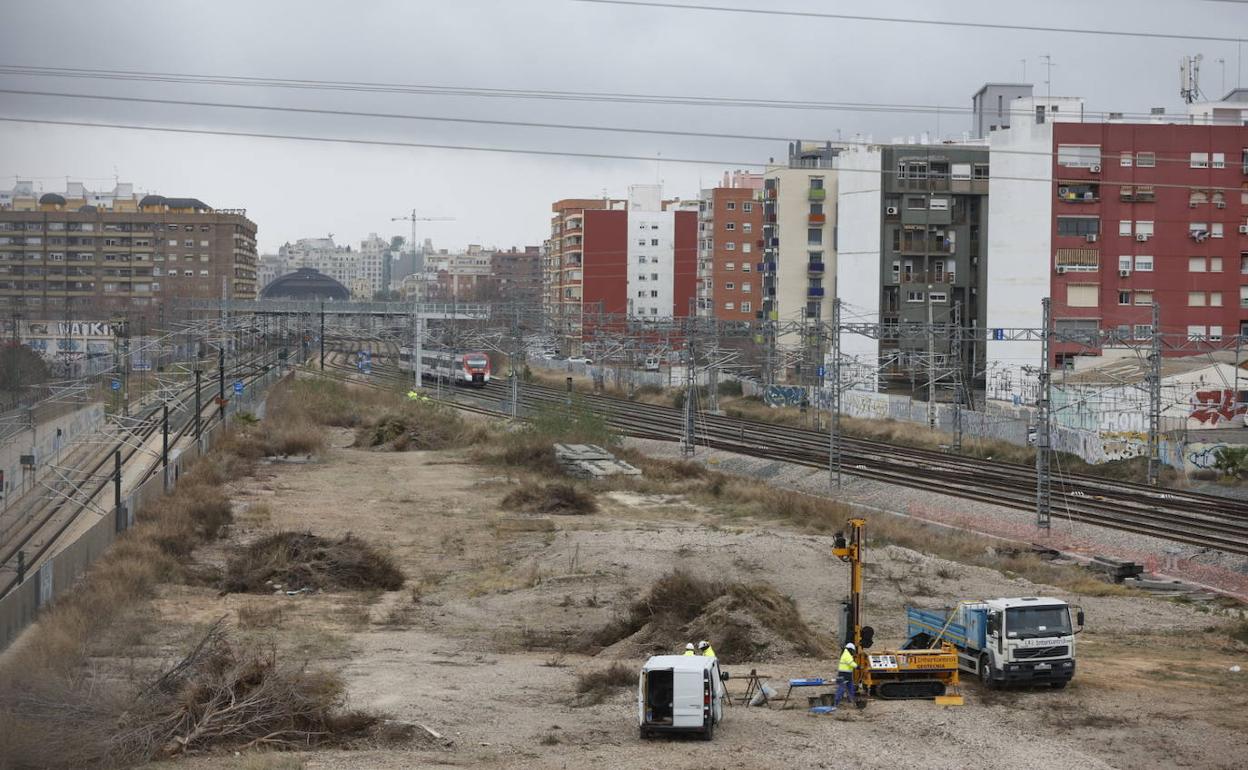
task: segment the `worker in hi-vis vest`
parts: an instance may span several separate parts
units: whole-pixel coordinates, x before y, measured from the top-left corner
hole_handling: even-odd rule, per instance
[[[686,644],[685,649],[684,656],[696,656],[695,645],[691,642]]]
[[[856,693],[853,678],[853,672],[858,666],[855,656],[856,648],[854,642],[849,642],[845,646],[838,662],[837,685],[834,701],[834,708],[838,706],[844,696],[848,694],[851,700],[856,700]]]
[[[698,643],[697,648],[701,655],[712,658],[717,657],[713,649],[708,641],[703,640]]]

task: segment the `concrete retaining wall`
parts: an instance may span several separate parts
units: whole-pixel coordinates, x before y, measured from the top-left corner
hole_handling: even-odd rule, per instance
[[[38,479],[49,473],[59,454],[74,441],[99,429],[104,422],[104,408],[102,404],[93,404],[38,424],[33,429],[29,427],[7,434],[0,443],[0,470],[3,470],[4,484],[0,508],[22,493],[33,488]],[[36,466],[33,472],[23,469],[20,462],[21,455],[35,454]]]

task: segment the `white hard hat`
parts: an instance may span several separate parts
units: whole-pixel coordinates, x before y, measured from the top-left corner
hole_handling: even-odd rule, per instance
[[[688,650],[694,650],[695,648],[694,644],[691,642],[686,644],[685,649]]]
[[[850,642],[845,645],[845,649],[852,650],[856,650],[856,645],[852,642]]]

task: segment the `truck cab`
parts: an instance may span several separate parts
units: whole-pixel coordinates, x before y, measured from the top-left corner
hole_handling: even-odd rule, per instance
[[[908,608],[909,644],[920,646],[942,640],[952,642],[958,650],[959,668],[978,676],[982,684],[990,688],[1006,683],[1048,684],[1056,688],[1065,687],[1075,674],[1075,635],[1081,631],[1084,619],[1082,610],[1077,608],[1072,619],[1072,608],[1063,600],[1047,597],[1019,597],[966,602],[946,611]]]
[[[697,655],[662,655],[649,658],[641,670],[638,689],[639,733],[641,738],[649,738],[664,733],[692,733],[711,741],[716,725],[723,720],[723,703],[726,693],[723,681],[728,676],[721,671],[716,658]]]

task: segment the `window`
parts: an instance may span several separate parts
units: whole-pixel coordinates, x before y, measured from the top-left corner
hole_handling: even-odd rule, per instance
[[[1240,258],[1240,273],[1248,276],[1248,253],[1241,253]]]
[[[1206,263],[1204,257],[1189,257],[1189,272],[1194,273],[1201,273],[1206,272]]]
[[[752,223],[747,222],[743,223],[742,230],[746,233],[752,233]]]
[[[1153,303],[1153,291],[1149,290],[1138,290],[1134,292],[1134,304],[1138,306],[1151,306]]]
[[[1225,153],[1212,153],[1211,167],[1217,169],[1225,168]]]
[[[926,198],[913,196],[906,197],[906,206],[908,210],[926,210],[927,208]]]
[[[184,270],[183,275],[186,277],[193,277],[194,275],[194,271],[192,270]]]
[[[1057,217],[1057,235],[1062,236],[1078,236],[1095,235],[1099,233],[1099,219],[1092,217]]]
[[[1131,305],[1131,291],[1118,291],[1118,305]]]
[[[731,282],[726,282],[724,285],[724,289],[730,291],[735,290],[735,283]]]
[[[1188,292],[1188,296],[1187,305],[1190,307],[1204,307],[1206,304],[1206,293],[1199,291]]]
[[[1154,221],[1143,220],[1145,221],[1135,221],[1135,233],[1138,235],[1143,235],[1147,237],[1152,237],[1154,234]]]
[[[1189,340],[1198,340],[1204,338],[1206,331],[1204,325],[1189,325],[1187,328],[1187,332]]]
[[[210,226],[208,225],[201,225],[200,227],[200,231],[203,232],[209,232],[210,230]]]
[[[1221,257],[1209,257],[1209,272],[1222,272],[1223,266],[1223,262]]]
[[[752,212],[753,208],[752,202],[744,202],[741,209],[745,212]]]
[[[1210,325],[1208,338],[1213,341],[1221,341],[1223,334],[1223,330],[1221,325]]]
[[[1210,236],[1214,238],[1220,238],[1224,237],[1224,224],[1221,222],[1212,222],[1211,227]]]
[[[639,246],[645,246],[646,244],[646,240],[644,239],[638,239],[637,244]]]
[[[1134,339],[1140,339],[1152,337],[1152,328],[1151,324],[1136,324],[1134,327]]]
[[[949,207],[949,199],[942,197],[933,197],[930,201],[930,209],[934,211],[947,211]]]
[[[657,298],[659,293],[658,290],[651,290],[650,295],[651,298]]]
[[[985,180],[989,179],[989,164],[979,163],[974,164],[973,173],[973,178],[976,180]]]
[[[1222,293],[1220,292],[1210,292],[1209,297],[1209,307],[1223,307]]]
[[[1067,305],[1070,307],[1098,307],[1099,284],[1076,284],[1072,283],[1067,285]]]
[[[1152,256],[1136,256],[1134,262],[1134,269],[1138,272],[1152,272],[1154,268],[1154,261]]]
[[[735,231],[736,227],[735,223],[731,222],[725,222],[725,230],[730,231]]]
[[[176,239],[170,239],[168,242],[168,246],[171,247],[177,247],[178,243]]]
[[[736,249],[736,242],[728,242],[723,245],[726,251],[732,251]]]
[[[724,270],[730,272],[735,270],[735,263],[731,262],[724,263]]]
[[[1156,163],[1156,156],[1154,152],[1137,152],[1136,157],[1136,164],[1138,167],[1147,168],[1155,167]]]
[[[823,233],[821,228],[808,228],[808,244],[813,245],[818,245],[822,244],[822,239]]]
[[[951,167],[951,176],[954,181],[967,181],[971,179],[971,163],[953,163]]]
[[[645,290],[639,290],[637,293],[637,297],[639,298],[643,298],[647,295],[646,294]]]
[[[1125,151],[1120,154],[1120,167],[1131,167],[1133,164],[1133,157],[1131,151]]]
[[[1059,166],[1087,168],[1101,163],[1101,150],[1099,145],[1059,145],[1058,152],[1058,162]]]
[[[748,254],[752,252],[752,244],[749,242],[744,242],[741,244],[742,248],[741,249],[743,253]]]
[[[176,224],[168,224],[167,226],[167,230],[172,231],[177,231],[178,229],[178,225]]]
[[[1248,286],[1241,286],[1240,291],[1241,307],[1248,307]]]
[[[657,239],[651,239],[650,244],[652,246],[658,246],[659,244],[659,240]]]
[[[741,285],[741,292],[748,292],[752,291],[752,284],[749,282],[743,282]]]
[[[1130,271],[1132,267],[1132,257],[1128,256],[1119,256],[1118,270],[1123,271]]]
[[[653,272],[650,276],[651,280],[655,281],[659,280],[659,274]]]
[[[1208,224],[1201,222],[1189,222],[1189,235],[1195,236],[1201,239],[1208,235]]]
[[[909,291],[907,295],[907,303],[920,303],[924,301],[924,293],[921,291]]]
[[[735,302],[724,302],[723,307],[725,311],[731,311],[735,309]]]
[[[944,292],[932,292],[928,295],[930,302],[935,303],[942,303],[947,301],[947,294]]]
[[[207,270],[201,270],[200,269],[199,274],[201,277],[205,277],[209,275],[209,271]]]
[[[199,244],[201,248],[202,247],[208,247],[209,245],[209,241],[207,240],[200,240]]]
[[[659,229],[659,228],[658,224],[651,224],[650,227],[651,230],[655,230]]]
[[[815,190],[819,190],[824,189],[824,181],[822,177],[810,177],[810,189]]]
[[[727,201],[725,206],[726,210],[732,211],[736,209],[736,203],[733,201]]]
[[[741,303],[740,308],[741,312],[746,312],[744,313],[752,312],[752,303],[747,301]]]
[[[1200,152],[1190,152],[1190,168],[1207,168],[1209,164],[1209,158],[1208,153]]]
[[[189,232],[193,232],[194,230],[194,226],[192,225],[186,225],[185,227],[185,231]]]

